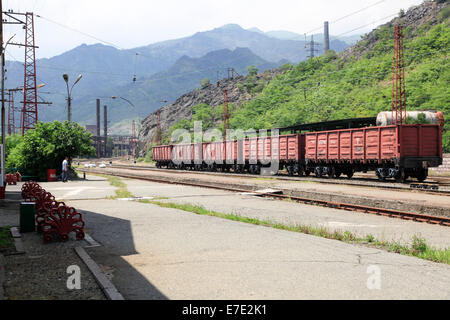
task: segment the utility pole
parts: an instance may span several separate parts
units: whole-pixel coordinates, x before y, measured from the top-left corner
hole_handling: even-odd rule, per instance
[[[403,28],[400,24],[395,27],[394,53],[393,62],[393,81],[392,104],[392,114],[396,113],[395,114],[395,124],[398,125],[398,124],[402,125],[404,121],[404,116],[406,117],[406,101],[405,76],[404,50],[403,33]]]
[[[155,144],[157,145],[161,145],[162,143],[162,132],[160,119],[161,109],[158,109],[157,114],[157,125],[155,134],[154,139]]]
[[[5,101],[4,96],[5,98],[4,91],[4,62],[3,35],[3,17],[2,4],[2,0],[0,0],[0,44],[1,66],[1,100],[2,98],[1,107],[1,124],[2,144],[3,150],[1,150],[1,177],[0,181],[1,183],[0,188],[4,188],[6,183],[5,176],[5,151],[6,153],[5,146],[6,142],[5,133],[6,132],[5,127]]]
[[[132,120],[132,136],[131,140],[132,154],[133,159],[135,159],[136,158],[135,153],[136,143],[136,139],[135,124],[135,120]]]
[[[100,131],[100,99],[97,99],[96,102],[96,106],[97,124],[97,133],[96,137],[97,147],[97,156],[100,160],[100,142],[101,138]]]
[[[230,120],[228,98],[228,94],[227,90],[224,90],[224,114],[223,133],[223,141],[226,141],[226,138],[227,130],[231,129],[230,128]]]
[[[311,37],[311,41],[308,43],[306,43],[306,33],[305,36],[305,48],[308,49],[309,49],[309,56],[306,57],[311,59],[315,57],[315,52],[318,52],[318,48],[317,50],[316,47],[318,44],[318,43],[314,41],[313,34]]]
[[[104,156],[106,159],[107,155],[107,137],[108,133],[107,120],[107,107],[105,104],[104,109]]]
[[[8,95],[9,93],[8,106],[8,135],[15,134],[15,117],[14,98],[14,90],[10,89],[9,90]]]

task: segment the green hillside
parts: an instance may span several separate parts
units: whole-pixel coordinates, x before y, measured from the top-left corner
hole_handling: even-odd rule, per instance
[[[314,58],[294,66],[289,70],[270,82],[257,97],[233,112],[231,122],[232,128],[254,129],[282,127],[298,124],[329,120],[371,116],[376,116],[379,112],[391,109],[393,51],[393,24],[399,22],[398,18],[393,22],[380,27],[362,39],[351,51],[339,55],[331,51],[325,56]],[[404,25],[406,70],[407,110],[423,110],[432,109],[442,111],[447,120],[444,133],[444,150],[450,153],[450,92],[449,88],[450,72],[448,57],[450,45],[449,6],[445,6],[438,15],[421,24],[411,21],[400,21]]]

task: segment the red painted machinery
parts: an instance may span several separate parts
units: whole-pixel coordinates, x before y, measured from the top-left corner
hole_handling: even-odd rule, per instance
[[[71,232],[75,232],[77,240],[83,240],[85,236],[84,229],[85,223],[80,212],[79,214],[76,209],[66,206],[65,203],[56,201],[54,196],[40,187],[40,185],[34,182],[28,182],[23,185],[22,190],[22,196],[26,201],[35,203],[36,209],[36,215],[37,231],[43,233],[44,237],[44,242],[52,242],[56,235],[59,239],[59,240],[64,242],[69,240],[69,235]]]

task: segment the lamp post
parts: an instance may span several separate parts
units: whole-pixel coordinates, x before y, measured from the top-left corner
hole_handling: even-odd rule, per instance
[[[67,88],[67,92],[68,98],[67,96],[68,106],[68,120],[69,124],[71,121],[71,94],[74,86],[81,80],[82,76],[81,73],[73,84],[70,90],[69,89],[69,78],[68,74],[63,74],[63,78],[66,83]]]

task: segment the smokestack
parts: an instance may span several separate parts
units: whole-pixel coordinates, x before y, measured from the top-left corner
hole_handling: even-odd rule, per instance
[[[329,49],[330,51],[330,47],[329,30],[329,23],[330,22],[326,21],[324,23],[324,53],[326,53]]]
[[[107,157],[107,134],[108,130],[107,125],[107,107],[105,104],[104,109],[104,156]]]
[[[100,99],[98,99],[96,100],[97,106],[96,104],[97,124],[97,134],[96,138],[97,144],[97,157],[100,158]]]

